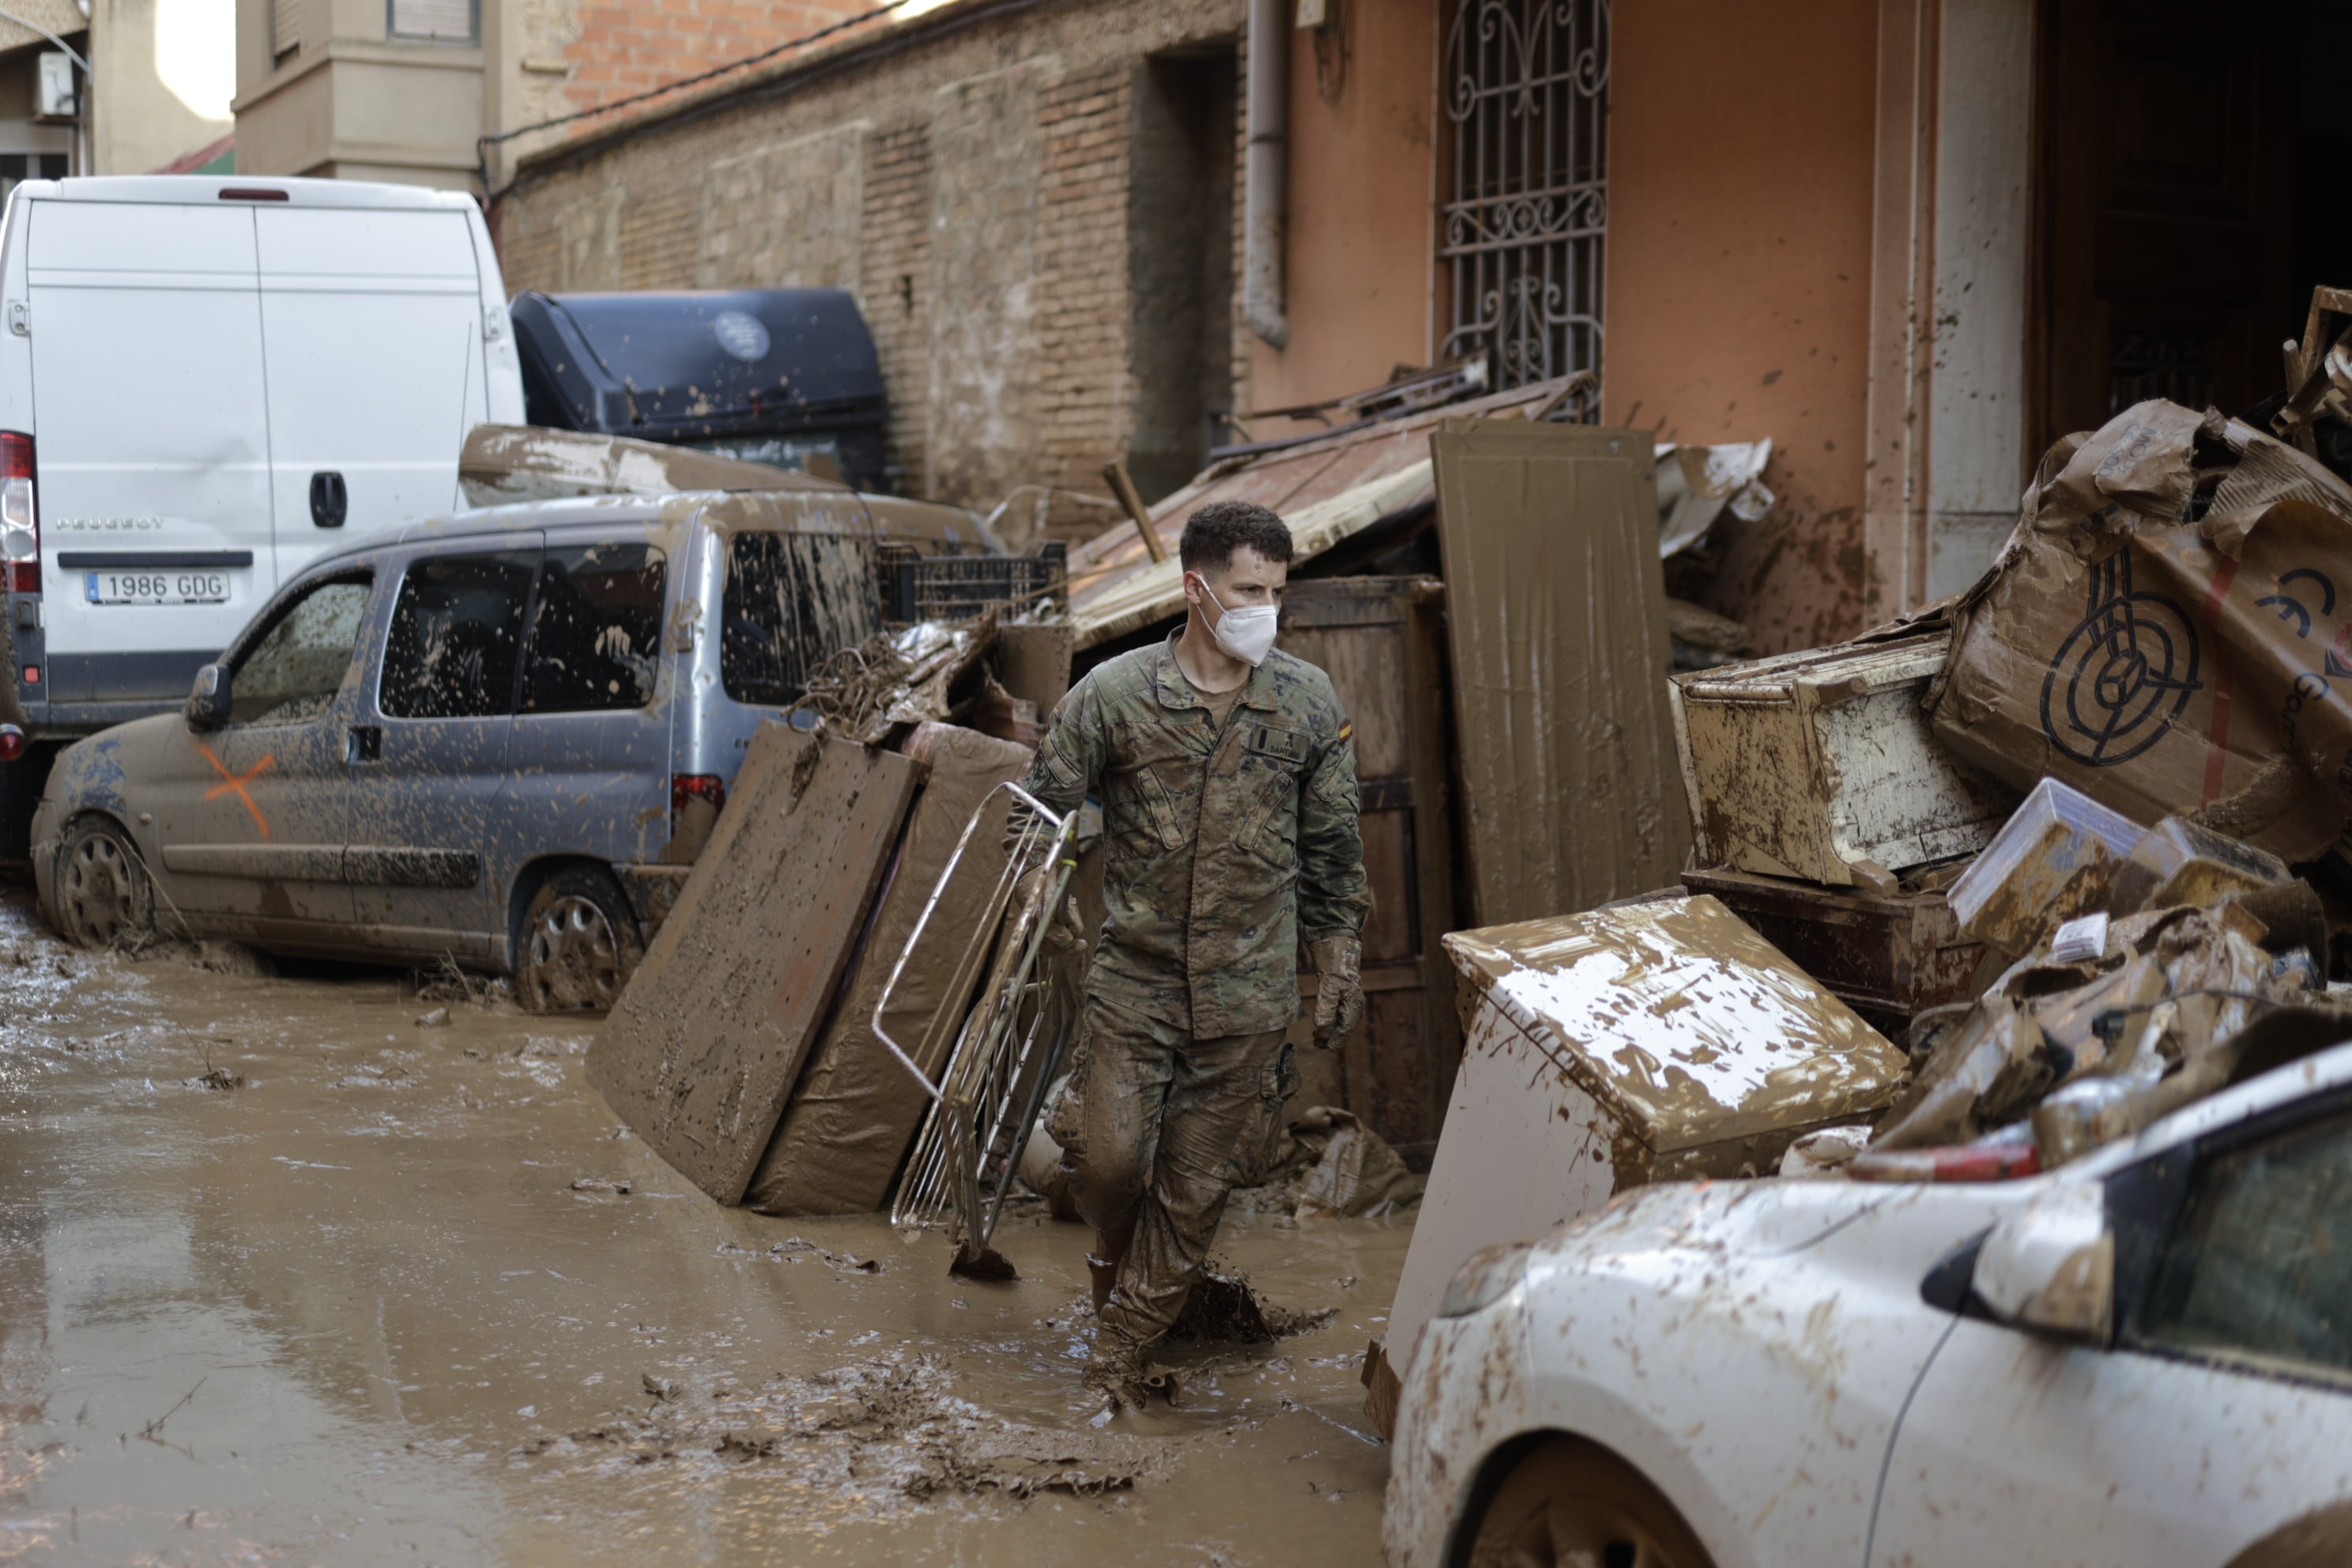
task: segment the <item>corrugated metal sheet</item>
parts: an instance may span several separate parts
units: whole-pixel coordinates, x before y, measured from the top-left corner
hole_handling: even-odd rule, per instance
[[[1425,479],[1421,489],[1367,490],[1427,460],[1429,434],[1447,416],[1526,417],[1557,400],[1565,378],[1524,386],[1439,409],[1333,435],[1283,450],[1223,461],[1151,507],[1151,513],[1172,552],[1184,518],[1212,500],[1242,500],[1267,506],[1298,527],[1297,515],[1353,492],[1382,496],[1385,509],[1397,510],[1426,496]],[[1130,575],[1152,563],[1132,523],[1120,522],[1072,551],[1070,558],[1073,619],[1101,618],[1109,599],[1133,597]]]
[[[1646,433],[1509,421],[1452,419],[1433,437],[1475,920],[1486,924],[1569,913],[1671,884],[1682,869],[1690,839],[1672,732],[1667,680],[1670,661],[1657,524],[1653,444]]]

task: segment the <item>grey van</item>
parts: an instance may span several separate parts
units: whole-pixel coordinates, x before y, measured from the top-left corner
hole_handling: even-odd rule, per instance
[[[610,1006],[685,877],[758,724],[790,715],[814,665],[881,627],[877,567],[885,544],[935,554],[990,547],[976,520],[959,510],[809,484],[797,490],[546,500],[460,514],[317,563],[273,596],[218,661],[201,669],[186,710],[120,725],[72,745],[58,761],[33,823],[34,864],[42,911],[70,941],[99,947],[152,932],[238,940],[270,951],[425,963],[442,960],[514,974],[519,999],[536,1011]]]

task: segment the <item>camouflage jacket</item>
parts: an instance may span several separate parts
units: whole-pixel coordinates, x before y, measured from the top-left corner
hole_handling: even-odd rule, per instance
[[[1298,942],[1360,931],[1371,904],[1361,854],[1353,731],[1323,670],[1276,650],[1253,673],[1222,729],[1180,668],[1171,640],[1112,658],[1087,674],[1059,705],[1024,787],[1056,811],[1070,811],[1097,791],[1103,805],[1107,921],[1089,987],[1206,1038],[1283,1029],[1298,1015]]]

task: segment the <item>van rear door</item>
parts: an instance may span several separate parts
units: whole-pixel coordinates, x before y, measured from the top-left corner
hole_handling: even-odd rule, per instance
[[[273,591],[268,425],[264,417],[264,361],[252,211],[245,206],[47,200],[33,202],[27,214],[27,282],[47,649],[45,695],[51,703],[184,696],[193,669],[216,655]]]
[[[488,416],[482,282],[467,214],[464,210],[295,205],[254,208],[272,461],[277,571],[290,576],[314,557],[366,535],[458,507],[457,464],[467,432]]]

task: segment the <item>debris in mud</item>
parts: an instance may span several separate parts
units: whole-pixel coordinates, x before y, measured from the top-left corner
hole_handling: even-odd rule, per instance
[[[633,1190],[633,1184],[629,1179],[592,1176],[583,1176],[572,1181],[569,1189],[576,1193],[628,1195]]]
[[[925,1499],[940,1493],[995,1491],[1024,1499],[1045,1490],[1091,1496],[1128,1489],[1167,1473],[1189,1439],[1141,1437],[1112,1431],[1052,1429],[992,1415],[956,1394],[954,1377],[939,1357],[894,1354],[805,1377],[777,1376],[754,1391],[722,1383],[705,1396],[679,1387],[675,1380],[640,1374],[655,1405],[558,1437],[545,1434],[510,1451],[518,1459],[576,1454],[637,1465],[666,1461],[726,1467],[783,1464],[804,1471],[807,1484],[854,1497]]]
[[[519,1012],[513,1001],[510,983],[505,979],[469,973],[446,955],[438,966],[431,970],[413,972],[408,979],[417,1001],[466,1005],[487,1011]]]
[[[188,1087],[217,1091],[234,1091],[248,1087],[245,1076],[230,1073],[219,1068],[209,1068],[206,1071],[195,1078],[184,1080]]]
[[[235,976],[263,977],[276,974],[275,963],[265,955],[241,943],[227,941],[207,940],[196,942],[191,962],[194,967],[208,973]]]
[[[932,621],[876,635],[860,645],[836,652],[808,677],[801,701],[820,713],[835,733],[873,744],[894,725],[949,718],[952,694],[994,641],[995,619],[991,615],[971,624],[952,625]]]
[[[1380,1136],[1348,1110],[1318,1106],[1300,1111],[1278,1136],[1269,1159],[1244,1173],[1254,1179],[1234,1190],[1229,1201],[1238,1212],[1288,1215],[1297,1218],[1376,1216],[1412,1210],[1419,1203],[1426,1184]]]
[[[774,1244],[763,1250],[757,1250],[731,1242],[722,1242],[717,1249],[719,1255],[760,1258],[797,1263],[803,1257],[812,1257],[837,1268],[870,1274],[881,1272],[883,1266],[878,1258],[857,1258],[853,1255],[835,1253],[804,1238],[794,1237]]]
[[[441,1006],[427,1012],[415,1020],[415,1026],[421,1028],[445,1028],[450,1026],[450,1012],[446,1006]]]
[[[988,1283],[1003,1283],[1014,1281],[1019,1278],[1017,1270],[1009,1258],[992,1247],[983,1246],[975,1255],[967,1244],[959,1246],[950,1266],[950,1275]]]
[[[240,977],[274,977],[278,971],[269,957],[242,943],[225,940],[183,941],[150,936],[141,941],[120,942],[117,949],[138,963],[175,963],[205,973]]]

